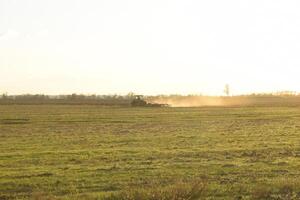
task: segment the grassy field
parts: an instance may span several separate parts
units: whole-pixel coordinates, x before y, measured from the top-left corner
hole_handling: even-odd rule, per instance
[[[126,199],[142,200],[147,199],[173,199],[300,199],[300,107],[287,107],[193,108],[120,108],[116,107],[82,106],[38,106],[2,105],[0,109],[0,200],[9,199],[105,199],[109,200]]]

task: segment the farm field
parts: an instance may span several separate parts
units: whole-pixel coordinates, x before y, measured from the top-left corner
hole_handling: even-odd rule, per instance
[[[300,107],[214,107],[192,108],[143,108],[109,107],[82,105],[0,105],[0,200],[13,199],[103,199],[107,200],[126,199],[130,200],[157,199],[269,199],[300,199]]]

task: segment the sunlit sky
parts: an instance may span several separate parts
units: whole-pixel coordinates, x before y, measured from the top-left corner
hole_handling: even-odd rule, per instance
[[[233,94],[243,94],[255,92],[267,92],[285,90],[300,91],[300,0],[138,0],[0,0],[0,93],[7,92],[11,94],[34,93],[59,94],[65,93],[104,94],[124,94],[131,92],[146,94],[204,94],[221,95],[225,84],[229,84]]]

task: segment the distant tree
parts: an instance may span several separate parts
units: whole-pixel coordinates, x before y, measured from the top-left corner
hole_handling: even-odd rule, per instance
[[[7,93],[3,93],[2,95],[2,99],[7,99],[8,98],[8,94]]]
[[[224,90],[225,95],[229,96],[230,94],[230,89],[229,84],[226,84]]]
[[[136,95],[132,92],[130,92],[126,95],[131,98],[135,96]]]

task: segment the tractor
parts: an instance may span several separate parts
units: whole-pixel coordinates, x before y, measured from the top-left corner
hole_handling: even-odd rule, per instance
[[[134,98],[131,103],[131,106],[136,107],[143,107],[147,106],[147,102],[141,98],[144,96],[140,95],[135,95]]]
[[[149,103],[148,103],[143,99],[143,95],[135,95],[133,101],[132,99],[131,106],[134,107],[168,107],[168,105],[166,104]]]

